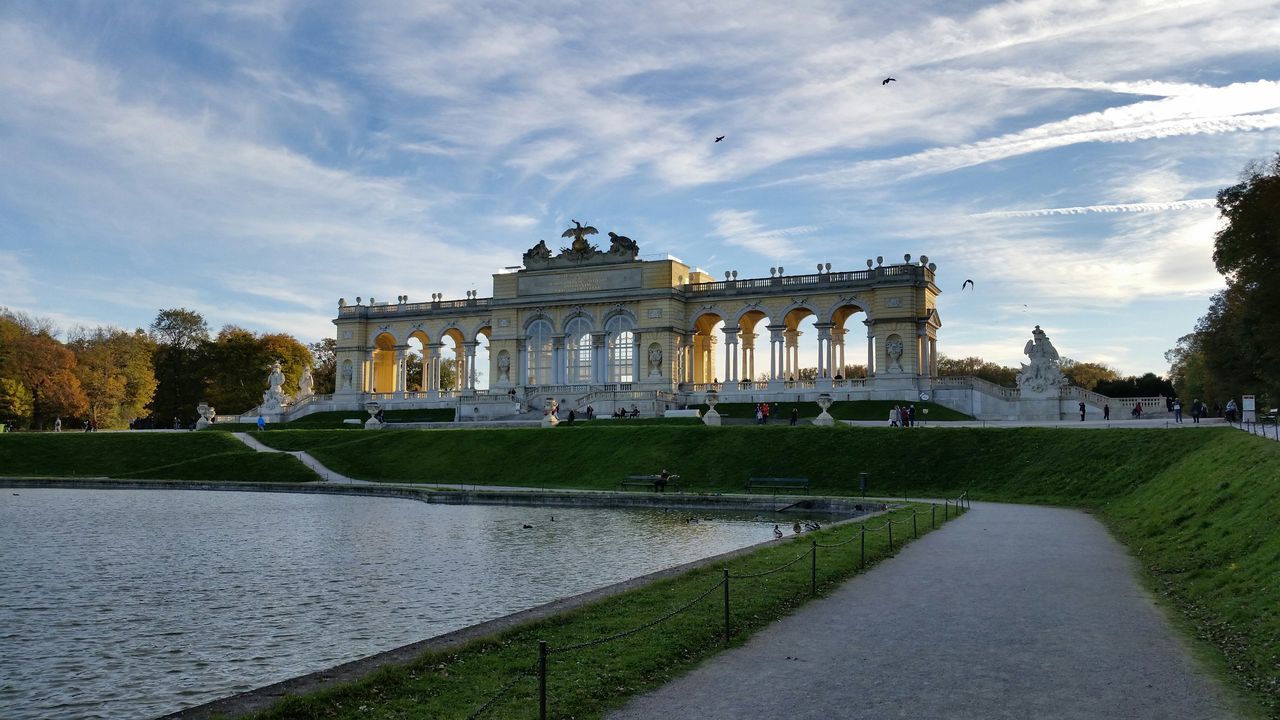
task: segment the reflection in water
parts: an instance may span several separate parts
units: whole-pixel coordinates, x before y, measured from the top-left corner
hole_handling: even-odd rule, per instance
[[[0,576],[0,718],[148,718],[334,665],[649,572],[771,539],[773,522],[746,516],[688,522],[690,512],[431,505],[409,500],[292,494],[113,490],[26,490],[0,495],[0,541],[5,567]]]

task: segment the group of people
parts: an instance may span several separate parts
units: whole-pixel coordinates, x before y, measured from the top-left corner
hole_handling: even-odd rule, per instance
[[[755,407],[755,425],[761,425],[768,424],[769,418],[769,411],[771,411],[768,402],[756,402]]]
[[[617,418],[625,418],[629,417],[634,418],[639,418],[639,411],[637,406],[633,404],[629,412],[625,407],[619,406],[613,413],[612,417]]]
[[[916,421],[916,414],[914,405],[904,406],[895,405],[889,412],[888,422],[890,427],[910,427],[914,425]]]

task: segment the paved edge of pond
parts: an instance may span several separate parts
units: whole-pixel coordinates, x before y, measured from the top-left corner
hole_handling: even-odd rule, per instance
[[[1214,720],[1235,717],[1232,695],[1201,667],[1140,581],[1135,561],[1095,518],[1075,509],[974,503],[969,514],[906,546],[896,558],[850,580],[828,596],[767,627],[747,641],[606,716],[611,720],[663,717],[733,718],[784,717],[791,719],[921,717],[976,718],[1176,718]]]
[[[770,540],[633,578],[470,626],[343,664],[181,710],[162,716],[155,720],[209,720],[219,716],[236,717],[263,710],[290,695],[306,694],[358,680],[385,666],[409,663],[425,652],[456,649],[478,639],[499,634],[525,624],[544,619],[696,569],[723,562],[777,543],[790,542],[804,537],[800,535],[778,540]],[[863,521],[883,514],[884,509],[832,523],[828,528]]]

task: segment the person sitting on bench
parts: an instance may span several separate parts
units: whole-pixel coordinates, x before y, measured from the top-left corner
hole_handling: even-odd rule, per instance
[[[655,489],[659,492],[664,492],[669,479],[671,475],[665,467],[658,476],[658,478],[655,482]]]

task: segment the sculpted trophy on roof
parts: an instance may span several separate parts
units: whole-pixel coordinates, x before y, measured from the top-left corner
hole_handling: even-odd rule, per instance
[[[608,233],[611,242],[608,250],[603,252],[587,240],[586,236],[599,234],[597,228],[572,219],[574,226],[563,231],[561,238],[573,238],[570,247],[561,248],[559,254],[554,255],[543,239],[523,254],[524,269],[531,270],[601,264],[611,264],[635,261],[639,253],[638,245],[631,238],[612,232]]]

